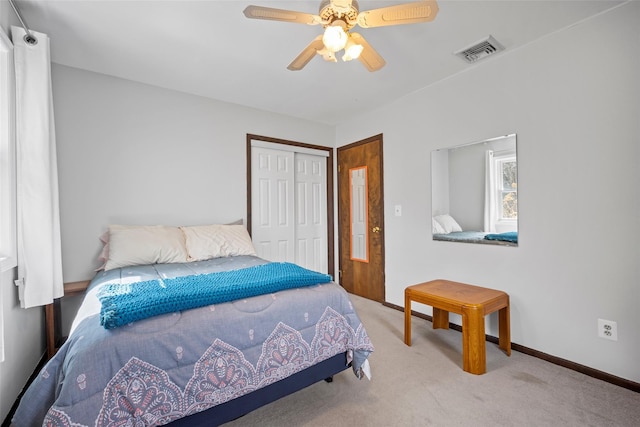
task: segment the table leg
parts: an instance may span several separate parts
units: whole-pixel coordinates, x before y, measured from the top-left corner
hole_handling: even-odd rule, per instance
[[[404,341],[407,346],[411,346],[411,300],[409,295],[405,291],[405,306],[404,311],[405,309]]]
[[[432,319],[432,329],[449,329],[449,312],[435,307],[433,307],[432,312],[433,312]]]
[[[509,304],[507,306],[499,310],[499,347],[505,351],[509,357],[511,353],[510,328],[510,315]]]
[[[484,312],[476,307],[469,307],[463,306],[462,321],[463,359],[463,370],[470,373],[479,375],[486,373],[486,350],[485,339]]]

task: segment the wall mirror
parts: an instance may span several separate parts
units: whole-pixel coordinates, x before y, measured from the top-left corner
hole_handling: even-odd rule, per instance
[[[478,142],[436,150],[431,153],[432,195],[432,234],[434,240],[512,246],[518,246],[517,159],[516,134],[511,134]]]

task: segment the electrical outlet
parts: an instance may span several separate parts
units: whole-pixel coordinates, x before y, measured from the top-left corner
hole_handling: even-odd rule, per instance
[[[602,319],[598,319],[598,336],[602,338],[617,341],[618,337],[617,330],[617,322],[609,320]]]

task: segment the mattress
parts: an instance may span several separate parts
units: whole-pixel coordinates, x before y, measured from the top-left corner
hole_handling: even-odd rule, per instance
[[[368,367],[367,358],[374,348],[344,289],[333,282],[279,291],[237,300],[159,315],[107,330],[100,323],[100,302],[98,297],[103,287],[119,283],[134,286],[138,282],[245,269],[268,262],[253,256],[238,256],[181,264],[161,264],[127,267],[101,272],[92,280],[66,342],[42,370],[26,392],[12,420],[16,426],[47,425],[55,426],[82,425],[110,426],[131,425],[161,425],[203,411],[278,382],[341,353],[345,353],[355,375],[361,378]]]

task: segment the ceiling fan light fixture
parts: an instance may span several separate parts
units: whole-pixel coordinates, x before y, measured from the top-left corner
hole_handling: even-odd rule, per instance
[[[329,50],[326,47],[322,49],[317,51],[317,54],[321,55],[325,61],[332,62],[337,62],[337,60],[335,56],[335,53]]]
[[[333,52],[337,52],[345,48],[348,41],[348,35],[343,28],[344,22],[337,20],[326,28],[322,39],[325,46],[329,51]]]
[[[370,28],[395,25],[420,23],[433,21],[438,11],[437,0],[422,0],[382,7],[361,12],[358,0],[320,0],[320,6],[317,14],[252,5],[245,7],[244,14],[247,18],[269,20],[314,25],[321,25],[323,29],[322,34],[317,35],[286,68],[292,71],[299,71],[317,54],[327,61],[336,62],[336,53],[344,49],[342,61],[350,61],[357,58],[370,72],[377,71],[387,64],[377,51],[360,35],[351,31],[356,25],[365,28]]]
[[[349,61],[353,59],[357,59],[363,51],[364,47],[362,45],[355,43],[350,37],[345,47],[345,52],[341,59],[344,61]]]

